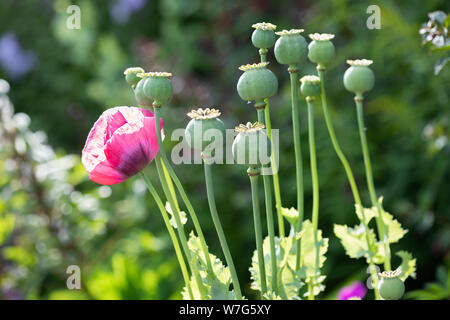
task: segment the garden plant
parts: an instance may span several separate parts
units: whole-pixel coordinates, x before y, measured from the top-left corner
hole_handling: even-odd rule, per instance
[[[371,129],[365,126],[364,101],[370,100],[370,91],[376,84],[375,75],[370,67],[373,61],[366,59],[347,60],[349,67],[342,76],[348,99],[338,103],[342,106],[352,106],[352,97],[355,103],[354,126],[346,130],[356,130],[360,139],[360,160],[365,169],[366,185],[358,184],[352,169],[356,164],[349,161],[335,129],[339,112],[331,114],[328,107],[327,86],[327,72],[334,64],[337,48],[333,45],[334,34],[316,33],[304,37],[302,28],[278,31],[274,24],[264,22],[254,24],[251,41],[255,48],[256,63],[242,64],[236,92],[244,102],[234,108],[243,108],[248,120],[241,124],[236,123],[234,130],[227,130],[221,119],[220,100],[214,106],[186,107],[188,122],[184,132],[184,139],[190,148],[201,154],[204,170],[205,196],[222,253],[212,253],[206,239],[200,218],[206,212],[198,212],[179,178],[163,142],[173,129],[163,125],[174,92],[171,73],[132,67],[125,70],[125,79],[136,99],[137,107],[120,106],[106,110],[93,126],[82,152],[82,162],[92,181],[105,185],[118,184],[136,175],[142,178],[161,215],[163,223],[170,237],[184,282],[183,299],[245,299],[242,288],[247,279],[239,279],[236,269],[237,264],[247,264],[252,288],[260,299],[318,299],[326,289],[327,275],[324,271],[329,241],[339,241],[349,258],[365,260],[370,278],[367,286],[374,291],[374,299],[401,299],[405,291],[405,280],[416,275],[416,261],[411,253],[404,250],[392,252],[391,245],[400,241],[407,231],[392,214],[383,208],[383,196],[377,193],[372,164],[378,160],[371,158],[367,136],[371,134]],[[331,144],[351,187],[354,203],[353,211],[359,223],[354,226],[334,224],[334,234],[325,234],[320,227],[320,202],[325,195],[319,193],[321,160],[316,151],[318,136],[315,115],[322,111]],[[255,246],[251,261],[240,260],[229,248],[235,239],[224,231],[221,221],[226,213],[226,208],[216,206],[215,166],[234,165],[237,174],[248,174],[250,187],[247,205],[253,212]],[[277,173],[285,170],[278,161],[278,146],[274,138],[275,131],[289,131],[293,138],[294,158],[282,160],[295,163],[295,186],[286,185]],[[275,105],[270,99],[278,94],[279,82],[276,74],[269,69],[275,62],[285,66],[290,78],[290,105]],[[291,108],[291,124],[278,128],[272,128],[270,110],[274,108]],[[289,208],[283,206],[282,189],[296,188],[296,206]],[[305,192],[308,185],[312,190],[312,210],[307,210]],[[309,63],[316,67],[316,74],[299,76]],[[364,297],[359,288],[352,288],[348,296],[356,299]],[[143,170],[148,166],[155,166],[158,177],[150,177]],[[363,199],[359,191],[363,188],[369,190],[370,202]],[[232,153],[233,164],[224,164],[224,154]],[[308,139],[301,139],[302,124],[307,125]],[[305,174],[306,154],[309,158],[310,174]],[[398,256],[402,262],[398,265],[392,264],[392,256]],[[190,220],[193,224],[193,230],[187,230],[186,223]],[[272,47],[275,59],[269,62]],[[254,105],[256,115],[246,105]],[[230,144],[226,143],[231,136],[235,140]],[[226,257],[222,262],[217,256]],[[160,184],[154,185],[155,178]]]

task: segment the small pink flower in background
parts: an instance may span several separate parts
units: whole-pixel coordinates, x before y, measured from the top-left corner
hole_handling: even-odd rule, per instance
[[[352,298],[358,298],[362,299],[366,296],[367,290],[363,283],[359,281],[354,281],[351,285],[344,287],[339,291],[338,296],[338,300],[348,300]]]
[[[91,180],[100,184],[109,185],[120,183],[144,169],[154,158],[158,152],[158,146],[156,134],[154,113],[149,110],[135,107],[119,106],[105,111],[96,122],[90,132],[82,152],[82,162],[85,168],[88,172]],[[161,119],[161,131],[163,136],[163,125]]]

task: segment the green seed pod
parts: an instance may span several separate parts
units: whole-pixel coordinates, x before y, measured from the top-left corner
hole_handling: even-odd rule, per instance
[[[373,88],[375,79],[373,71],[368,67],[374,62],[370,60],[363,59],[361,60],[347,60],[347,62],[350,66],[346,71],[343,79],[345,88],[349,91],[357,94],[361,94],[365,92],[369,91]]]
[[[144,92],[144,88],[145,82],[148,80],[145,78],[143,79],[141,79],[137,84],[134,90],[136,100],[140,106],[152,106],[153,101],[146,96]]]
[[[266,68],[268,61],[256,64],[247,64],[238,68],[244,72],[239,79],[237,85],[237,91],[242,100],[259,102],[264,100],[265,98],[269,98],[275,95],[278,89],[278,81],[273,72]]]
[[[398,278],[400,271],[386,271],[380,274],[381,280],[378,285],[378,289],[381,297],[386,300],[396,300],[400,299],[403,295],[405,291],[405,287],[403,281]]]
[[[136,75],[142,73],[146,72],[143,69],[139,67],[129,67],[131,68],[127,68],[124,72],[126,82],[131,85],[133,89],[135,88],[138,83],[141,79]]]
[[[280,64],[293,65],[299,64],[305,60],[307,56],[308,46],[306,40],[300,34],[305,30],[301,29],[293,29],[289,30],[284,30],[280,32],[275,33],[280,36],[276,42],[275,45],[274,51],[276,59]]]
[[[163,72],[150,72],[146,73],[138,74],[139,77],[147,79],[144,85],[144,94],[149,98],[154,100],[152,104],[160,106],[166,104],[170,100],[172,93],[172,84],[170,78],[172,75],[171,73]]]
[[[320,34],[317,33],[313,34],[308,35],[313,41],[309,44],[308,49],[309,49],[308,53],[308,57],[310,61],[318,65],[323,68],[327,66],[334,58],[335,54],[335,47],[331,41],[335,36],[332,34]]]
[[[266,164],[270,162],[270,158],[271,148],[270,141],[262,129],[265,129],[264,125],[258,122],[252,123],[249,122],[245,125],[242,124],[235,128],[235,132],[239,132],[234,141],[232,147],[232,154],[237,164],[243,164],[249,166],[257,166]]]
[[[220,110],[208,108],[204,109],[199,108],[191,111],[187,114],[191,119],[185,130],[186,141],[192,149],[200,150],[206,152],[210,152],[217,148],[222,147],[226,136],[224,123],[218,118],[221,114]]]
[[[309,97],[314,97],[320,95],[320,92],[321,86],[319,77],[312,75],[308,75],[303,77],[300,79],[301,84],[300,88],[302,95]]]
[[[261,23],[253,24],[252,27],[256,29],[254,31],[252,34],[252,41],[253,45],[257,48],[267,49],[272,47],[274,44],[276,40],[276,38],[274,30],[276,29],[276,25],[274,25],[270,23],[263,22]]]

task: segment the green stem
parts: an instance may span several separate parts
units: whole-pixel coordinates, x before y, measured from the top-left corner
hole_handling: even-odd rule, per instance
[[[251,186],[252,199],[253,209],[254,222],[256,243],[257,252],[260,277],[261,287],[261,293],[262,295],[267,292],[266,277],[264,256],[263,249],[262,228],[261,223],[260,210],[258,196],[258,175],[249,174]]]
[[[226,261],[229,267],[237,300],[242,300],[242,295],[240,286],[238,278],[234,264],[227,242],[220,220],[217,210],[214,195],[214,188],[211,170],[211,164],[205,162],[204,165],[205,178],[206,182],[207,196],[211,214],[213,222],[215,226],[219,239]]]
[[[291,65],[288,70],[290,74],[291,92],[292,110],[293,132],[294,146],[296,166],[297,201],[297,209],[299,216],[297,227],[295,231],[296,233],[300,231],[303,222],[304,212],[304,205],[302,161],[299,118],[299,106],[298,85],[299,79],[297,66]],[[296,269],[297,271],[301,263],[301,241],[300,238],[297,242],[296,263]]]
[[[307,96],[308,116],[308,129],[309,137],[310,157],[311,173],[312,177],[313,195],[312,221],[313,226],[314,230],[318,229],[319,200],[319,184],[317,168],[316,151],[315,145],[314,126],[314,98],[308,97]]]
[[[334,128],[329,114],[325,90],[325,82],[324,71],[318,68],[318,73],[320,78],[321,84],[321,93],[322,107],[327,127],[334,149],[342,164],[345,170],[348,180],[350,184],[354,199],[355,203],[361,205],[361,201],[359,193],[355,179],[352,171],[348,161],[343,152],[340,146],[336,137]]]
[[[363,153],[366,174],[367,182],[368,187],[372,205],[377,207],[378,214],[376,218],[377,227],[380,240],[384,245],[385,256],[385,260],[384,264],[385,270],[391,270],[390,255],[390,248],[386,238],[386,230],[382,216],[382,210],[381,205],[378,200],[375,188],[373,177],[371,162],[369,153],[364,121],[363,110],[363,98],[362,94],[356,94],[355,99],[357,110],[357,114],[359,131]]]
[[[177,226],[177,230],[182,246],[198,288],[200,293],[201,299],[206,299],[206,290],[203,285],[200,274],[195,262],[193,261],[184,230],[184,226],[181,221],[181,216],[179,210],[171,193],[167,182],[163,172],[162,161],[159,153],[156,157],[155,161],[157,168],[157,170],[163,190],[168,200],[174,216]]]
[[[262,174],[265,194],[266,214],[270,248],[271,261],[272,283],[272,291],[278,292],[277,279],[277,262],[275,246],[275,233],[272,206],[273,208],[272,197],[272,193],[270,179],[271,178],[267,175]],[[264,124],[264,111],[261,107],[261,109],[257,109],[258,119],[259,122]]]
[[[262,49],[259,49],[259,53],[261,61],[262,62],[266,62],[267,60],[267,55],[268,49],[264,48],[260,48]]]
[[[314,125],[314,97],[306,97],[308,113],[308,132],[309,138],[310,160],[311,171],[313,191],[312,223],[313,227],[314,237],[314,241],[316,252],[315,267],[317,275],[319,269],[319,252],[320,250],[318,240],[318,229],[319,207],[319,184],[317,167],[316,152],[315,142]],[[314,286],[315,276],[310,279],[309,299],[314,301],[314,294],[313,290]]]
[[[347,159],[343,152],[337,139],[332,121],[328,109],[325,86],[325,70],[318,66],[317,69],[321,84],[321,95],[322,107],[326,124],[333,147],[346,173],[351,188],[355,203],[360,206],[361,210],[362,219],[361,219],[366,231],[365,234],[367,245],[369,252],[368,262],[373,280],[377,285],[378,279],[374,265],[372,255],[377,254],[370,241],[368,233],[369,227],[366,219],[357,185],[351,168]],[[379,294],[377,286],[376,284],[374,287],[376,299],[379,300]]]
[[[276,161],[275,151],[275,147],[272,143],[272,151],[270,159],[273,172],[272,177],[273,181],[275,198],[277,214],[278,225],[278,229],[280,237],[284,237],[285,233],[284,220],[282,214],[282,205],[280,187],[279,179],[278,174],[278,165]],[[267,131],[268,138],[272,141],[272,130],[271,123],[269,102],[268,98],[264,99],[265,105],[264,114],[265,112],[265,123]],[[259,51],[261,62],[267,62],[267,49],[260,49]]]
[[[188,271],[180,246],[179,242],[171,224],[170,225],[170,220],[166,211],[163,203],[156,190],[149,179],[145,174],[146,173],[141,172],[140,175],[144,180],[146,184],[149,191],[153,197],[161,213],[166,227],[168,231],[174,247],[175,251],[182,273],[186,287],[188,290],[189,295],[192,301],[194,298],[193,294]]]
[[[171,178],[175,184],[178,190],[183,201],[186,206],[194,225],[194,227],[200,240],[201,245],[203,253],[204,253],[207,266],[209,272],[213,273],[212,263],[211,262],[208,249],[204,235],[198,219],[194,209],[180,181],[172,167],[168,159],[163,146],[162,141],[160,126],[160,118],[161,120],[160,111],[160,106],[153,105],[154,109],[155,123],[157,138],[159,149],[158,154],[161,156],[163,164],[165,168],[168,172]]]

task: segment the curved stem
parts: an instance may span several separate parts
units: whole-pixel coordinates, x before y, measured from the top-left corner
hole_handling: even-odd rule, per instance
[[[351,188],[355,203],[360,206],[361,210],[362,222],[365,228],[366,241],[369,253],[368,262],[370,271],[375,285],[374,287],[376,300],[380,300],[379,292],[377,287],[378,279],[374,265],[372,255],[376,254],[375,250],[372,245],[367,231],[369,228],[363,208],[359,192],[352,170],[348,161],[341,148],[336,136],[334,128],[328,109],[325,85],[325,70],[318,66],[317,69],[321,84],[321,95],[322,107],[326,124],[333,147],[345,171]]]
[[[261,224],[260,211],[258,196],[258,175],[250,175],[251,190],[252,196],[253,212],[255,232],[256,245],[258,258],[259,271],[260,275],[261,289],[261,295],[267,292],[266,277],[264,256],[263,249],[262,228]]]
[[[182,199],[186,206],[194,225],[194,227],[200,240],[201,245],[203,253],[204,253],[207,266],[209,272],[213,273],[212,263],[211,262],[208,249],[205,238],[198,219],[194,209],[180,181],[172,167],[168,159],[163,146],[162,141],[160,126],[160,106],[154,106],[155,125],[159,150],[158,154],[161,156],[162,161],[165,168],[169,174],[171,179],[168,179],[168,181],[172,179],[179,192]]]
[[[288,70],[290,74],[291,92],[292,110],[293,132],[294,146],[296,165],[297,200],[297,209],[299,216],[297,227],[295,232],[299,232],[303,223],[304,211],[303,177],[302,157],[300,136],[299,113],[299,107],[298,84],[299,81],[298,70],[295,66],[289,66]],[[301,242],[300,238],[297,242],[296,263],[296,269],[297,271],[301,263],[301,256],[300,258],[301,250]]]
[[[214,188],[211,170],[211,165],[205,162],[204,165],[205,178],[206,182],[207,196],[211,214],[219,239],[226,261],[229,267],[232,280],[237,299],[242,301],[242,295],[240,286],[238,278],[234,264],[227,242],[220,220],[217,210],[214,195]]]
[[[193,261],[184,230],[184,226],[181,221],[180,212],[169,189],[169,187],[163,173],[162,162],[160,155],[158,154],[155,159],[157,170],[163,190],[168,200],[174,216],[177,226],[177,230],[182,246],[190,267],[195,280],[199,289],[200,293],[202,299],[206,298],[206,293],[201,278],[200,273],[198,269],[195,261]]]
[[[189,278],[189,274],[187,268],[180,246],[179,242],[171,224],[170,225],[170,220],[166,211],[163,203],[156,190],[149,179],[145,174],[146,173],[141,172],[140,174],[142,178],[143,178],[150,193],[153,197],[162,215],[164,222],[169,234],[172,241],[179,264],[182,272],[183,278],[191,300],[195,299],[194,298]]]
[[[325,90],[325,82],[324,71],[319,69],[318,72],[320,78],[321,84],[321,93],[322,107],[327,127],[334,149],[342,164],[345,170],[348,180],[350,184],[354,199],[355,203],[361,205],[361,201],[359,193],[355,179],[352,171],[348,161],[341,149],[335,134],[334,128],[329,114]]]
[[[369,153],[367,139],[365,131],[364,119],[363,112],[363,97],[360,93],[355,96],[355,101],[357,109],[357,114],[359,131],[363,153],[366,174],[367,182],[368,187],[372,205],[377,207],[378,215],[376,216],[376,220],[380,241],[384,244],[385,258],[384,266],[386,270],[391,270],[390,257],[390,248],[386,238],[386,230],[382,216],[382,210],[381,205],[378,200],[373,179],[372,167]]]
[[[278,293],[277,278],[277,262],[275,246],[275,233],[274,228],[273,213],[272,209],[273,205],[272,200],[272,193],[270,179],[269,175],[262,175],[264,187],[267,223],[269,237],[270,251],[271,261],[272,285],[271,290]],[[264,109],[257,109],[258,119],[259,122],[264,124]]]
[[[270,159],[273,172],[272,176],[274,189],[276,207],[277,213],[278,229],[280,237],[284,237],[285,233],[284,220],[282,214],[282,203],[281,196],[279,179],[278,174],[278,165],[276,161],[275,148],[272,143],[272,151]],[[269,102],[268,98],[264,99],[265,105],[264,114],[265,112],[265,124],[267,131],[267,135],[270,141],[272,141],[272,130],[270,114],[270,109]],[[267,49],[260,49],[259,51],[261,62],[267,62]]]

